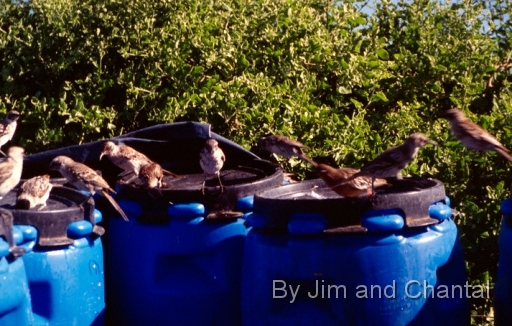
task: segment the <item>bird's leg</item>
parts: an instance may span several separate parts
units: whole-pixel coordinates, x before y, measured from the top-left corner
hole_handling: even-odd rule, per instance
[[[202,184],[201,190],[203,195],[205,195],[205,189],[206,177],[207,177],[205,173],[204,175],[204,180]]]
[[[37,210],[39,211],[46,207],[46,203],[42,203],[44,204],[41,204],[39,208]]]
[[[221,194],[224,190],[224,187],[221,181],[220,175],[220,171],[218,174],[217,172],[217,175],[219,183],[221,190]]]

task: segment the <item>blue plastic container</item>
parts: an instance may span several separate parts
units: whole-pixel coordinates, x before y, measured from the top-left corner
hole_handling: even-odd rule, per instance
[[[209,222],[205,218],[205,207],[198,203],[169,205],[167,211],[169,220],[161,224],[142,223],[136,219],[142,212],[142,207],[134,201],[122,200],[118,202],[131,220],[128,223],[118,218],[110,219],[108,229],[108,244],[106,280],[107,300],[107,320],[113,325],[241,325],[240,292],[242,257],[247,229],[242,218],[233,221]],[[251,201],[247,201],[242,206],[251,205]]]
[[[497,280],[494,289],[495,326],[505,326],[512,325],[512,248],[512,199],[507,199],[502,201],[501,206],[501,210],[503,214],[499,237],[499,255]]]
[[[466,288],[465,266],[456,226],[450,218],[451,210],[444,202],[436,202],[429,206],[428,213],[434,222],[427,226],[407,227],[402,209],[367,210],[361,217],[359,230],[364,228],[365,232],[328,232],[327,227],[331,222],[324,214],[312,211],[301,213],[294,212],[282,217],[281,221],[261,215],[258,206],[259,202],[255,200],[254,213],[246,219],[253,227],[248,234],[244,254],[242,286],[242,311],[243,325],[450,325],[469,325],[470,319]],[[322,210],[328,211],[327,202],[320,199],[319,203]],[[282,188],[281,193],[293,198],[293,193]],[[267,208],[278,210],[279,200]],[[343,219],[347,212],[341,211],[337,214],[339,219]],[[286,230],[278,228],[285,220],[287,224]],[[299,200],[295,196],[297,208]]]
[[[23,256],[32,300],[32,308],[34,315],[34,325],[103,325],[105,305],[104,292],[104,280],[103,251],[101,239],[90,237],[93,227],[90,222],[84,220],[71,223],[68,227],[68,236],[75,239],[72,244],[58,247],[35,247],[33,251]],[[101,213],[95,209],[94,214],[97,223],[102,219]]]
[[[9,245],[3,238],[0,238],[0,326],[24,326],[33,324],[33,320],[28,283],[24,263],[22,257],[14,258],[10,256]],[[21,227],[15,226],[13,229],[13,238],[17,245],[23,247],[27,253],[31,251],[34,245],[37,232],[34,227]]]

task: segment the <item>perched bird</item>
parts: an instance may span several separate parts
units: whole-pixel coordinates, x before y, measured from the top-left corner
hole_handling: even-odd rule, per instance
[[[437,143],[429,139],[424,135],[420,133],[412,133],[402,145],[393,147],[386,150],[361,168],[361,170],[345,180],[334,185],[336,187],[344,184],[358,177],[362,176],[371,177],[372,179],[372,193],[374,193],[374,185],[376,178],[381,178],[394,177],[401,178],[400,172],[417,154],[421,147],[427,144],[438,146]]]
[[[11,140],[15,132],[17,125],[17,121],[21,114],[17,111],[13,110],[8,112],[5,118],[0,123],[0,149],[4,145]],[[0,153],[5,156],[6,156],[4,152],[0,150]]]
[[[163,170],[159,164],[153,162],[142,166],[139,173],[139,177],[143,183],[145,187],[150,188],[160,188],[166,184],[162,181],[164,176]]]
[[[134,179],[139,176],[139,173],[142,167],[148,164],[152,164],[153,166],[158,163],[154,162],[144,154],[139,152],[131,147],[123,144],[118,145],[111,141],[106,141],[103,145],[102,151],[100,155],[100,161],[104,155],[109,158],[114,164],[124,170],[119,176],[123,177],[130,174],[134,174],[129,179],[124,182],[129,183]],[[179,175],[175,174],[160,167],[161,170],[164,175],[170,175],[174,177],[179,177]]]
[[[23,164],[24,148],[13,146],[8,149],[6,158],[0,162],[0,199],[12,190],[19,182],[21,178]]]
[[[502,145],[497,139],[481,127],[467,118],[462,111],[452,108],[443,113],[442,117],[446,119],[450,122],[452,132],[457,139],[466,147],[471,150],[480,151],[495,151],[501,155],[510,162],[512,162],[512,157],[509,153],[509,150]]]
[[[50,170],[58,170],[66,179],[72,185],[79,190],[88,191],[92,196],[97,192],[104,196],[122,217],[128,222],[128,218],[124,212],[114,199],[108,192],[116,193],[102,177],[95,171],[84,164],[77,162],[66,156],[57,156],[52,161],[50,165]]]
[[[224,187],[222,184],[220,177],[220,171],[222,168],[226,159],[224,153],[220,147],[219,148],[218,143],[215,139],[209,138],[206,142],[200,153],[200,165],[203,171],[204,175],[204,180],[202,184],[202,192],[204,195],[204,190],[206,179],[208,175],[216,175],[218,179],[220,187],[222,192]]]
[[[17,194],[16,203],[16,208],[21,209],[31,209],[39,205],[42,205],[37,209],[40,210],[46,207],[46,202],[50,196],[50,192],[53,186],[50,182],[50,175],[46,174],[31,178],[22,183],[18,190]]]
[[[295,156],[305,161],[311,163],[314,167],[316,163],[303,152],[303,149],[308,149],[310,148],[299,142],[282,135],[272,135],[268,136],[260,137],[257,142],[257,146],[267,151],[284,157],[288,159]]]
[[[348,182],[340,185],[340,181],[343,181],[359,172],[358,170],[346,167],[342,168],[334,168],[326,164],[319,163],[316,167],[315,172],[326,184],[329,187],[339,195],[345,197],[357,197],[363,195],[372,195],[372,178],[365,176],[359,176]],[[376,178],[374,186],[376,188],[388,185],[386,179]]]

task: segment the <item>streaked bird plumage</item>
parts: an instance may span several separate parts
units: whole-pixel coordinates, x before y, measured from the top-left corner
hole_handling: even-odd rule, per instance
[[[124,170],[119,176],[124,176],[132,174],[131,178],[125,181],[128,183],[139,176],[140,171],[143,166],[150,164],[158,164],[142,153],[129,146],[122,144],[116,144],[111,141],[106,141],[103,145],[101,154],[100,155],[100,161],[104,155],[111,160],[114,164]],[[179,175],[175,174],[160,167],[161,170],[164,175],[169,175],[175,177],[179,177]]]
[[[17,121],[21,115],[18,111],[12,110],[7,113],[5,118],[0,122],[0,148],[13,138],[17,125]],[[0,153],[5,156],[6,156],[4,152],[0,150]]]
[[[37,206],[41,206],[37,209],[40,210],[46,207],[46,203],[50,195],[51,190],[53,186],[50,182],[50,175],[46,174],[44,175],[36,176],[29,179],[23,182],[18,189],[16,201],[16,208],[21,209],[31,209]]]
[[[315,165],[314,161],[306,155],[303,151],[303,149],[308,149],[310,148],[297,141],[293,140],[286,136],[282,135],[272,135],[268,136],[264,136],[259,138],[257,142],[257,146],[267,151],[286,158],[289,159],[293,157],[297,157],[305,161]]]
[[[93,195],[97,192],[106,198],[110,203],[123,218],[128,222],[128,217],[110,194],[109,192],[116,193],[102,177],[95,171],[86,165],[76,161],[66,156],[61,155],[54,158],[50,165],[50,170],[58,170],[66,179],[66,180],[76,188],[80,190],[86,191]]]
[[[206,142],[204,146],[200,152],[200,165],[203,171],[204,176],[204,180],[201,189],[204,195],[204,191],[207,175],[216,175],[222,192],[224,187],[221,181],[220,172],[226,160],[224,153],[220,147],[215,139],[210,138]]]
[[[0,199],[8,193],[15,187],[17,186],[21,178],[22,170],[23,166],[24,148],[13,146],[8,149],[6,157],[3,161],[0,162]]]
[[[327,186],[341,196],[346,197],[357,197],[363,195],[372,195],[372,177],[360,176],[340,185],[340,182],[346,180],[356,174],[359,170],[347,167],[337,168],[332,167],[326,164],[318,163],[315,169],[316,174],[325,182]],[[386,179],[376,178],[373,186],[376,188],[388,185]]]
[[[420,133],[412,133],[402,145],[392,147],[386,150],[374,159],[363,166],[360,171],[355,174],[344,181],[340,182],[336,186],[341,185],[360,176],[364,176],[372,178],[372,194],[374,191],[374,183],[376,178],[383,178],[394,177],[401,178],[400,171],[415,157],[422,146],[429,144],[437,146],[439,145],[437,143],[429,139],[424,135]]]
[[[468,119],[462,111],[454,108],[452,108],[443,113],[442,117],[446,119],[450,122],[452,133],[467,149],[478,151],[495,151],[501,155],[510,162],[512,162],[512,156],[508,153],[511,152],[492,135],[477,124]]]

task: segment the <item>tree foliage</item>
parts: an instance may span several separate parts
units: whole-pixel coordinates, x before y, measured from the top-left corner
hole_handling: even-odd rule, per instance
[[[437,119],[442,111],[452,106],[463,108],[473,120],[494,134],[507,146],[512,143],[511,73],[512,35],[508,13],[512,8],[510,0],[440,2],[425,0],[378,2],[370,15],[361,10],[362,3],[351,1],[299,0],[187,0],[183,1],[73,0],[32,0],[23,2],[0,0],[0,110],[18,109],[23,114],[15,141],[33,152],[105,138],[157,123],[190,120],[212,123],[214,131],[250,148],[258,136],[267,133],[285,134],[312,147],[310,154],[318,160],[339,165],[358,167],[392,145],[400,144],[411,132],[423,132],[443,146],[422,149],[418,158],[406,168],[405,173],[437,178],[444,182],[455,206],[461,213],[457,220],[464,246],[470,280],[481,285],[488,279],[495,282],[497,259],[497,239],[500,217],[499,202],[508,196],[510,168],[498,155],[469,152],[450,135],[447,121]],[[302,177],[309,176],[306,165],[293,161],[282,163]],[[492,304],[484,299],[472,302],[478,314],[488,314]]]

